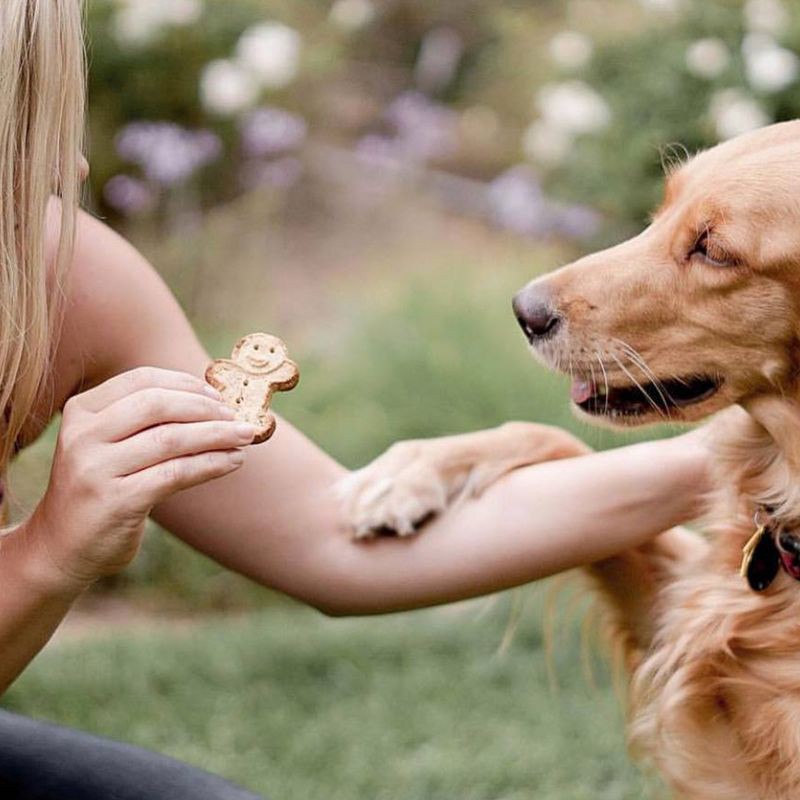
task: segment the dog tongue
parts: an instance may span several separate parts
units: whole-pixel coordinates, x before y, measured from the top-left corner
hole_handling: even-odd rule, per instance
[[[578,404],[585,402],[596,393],[596,387],[593,382],[585,380],[576,379],[572,382],[570,394],[572,401]]]

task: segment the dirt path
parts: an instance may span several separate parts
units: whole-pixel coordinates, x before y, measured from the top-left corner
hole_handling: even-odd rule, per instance
[[[51,640],[51,645],[100,637],[117,632],[133,633],[161,628],[178,629],[190,629],[210,619],[213,615],[169,612],[147,607],[124,599],[107,596],[103,597],[90,596],[78,602],[66,617]]]

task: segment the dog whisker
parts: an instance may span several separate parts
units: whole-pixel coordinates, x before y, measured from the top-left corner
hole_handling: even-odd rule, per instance
[[[595,350],[595,355],[602,371],[604,379],[604,390],[605,402],[604,413],[608,415],[609,401],[608,399],[609,395],[609,384],[607,372],[603,363],[603,361],[599,351]]]
[[[665,418],[669,418],[669,413],[668,408],[661,408],[632,374],[624,365],[616,355],[611,355],[620,369],[633,383],[641,392],[656,413]]]
[[[594,370],[593,366],[591,362],[589,362],[590,377],[592,386],[593,387],[597,386],[596,385]]]
[[[615,338],[612,340],[621,346],[625,355],[640,369],[650,383],[652,383],[658,393],[665,408],[669,409],[669,402],[664,389],[663,383],[655,374],[638,351],[621,339]]]

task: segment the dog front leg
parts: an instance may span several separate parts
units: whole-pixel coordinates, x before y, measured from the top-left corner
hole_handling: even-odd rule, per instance
[[[443,511],[457,498],[465,495],[477,496],[500,477],[516,468],[551,460],[567,458],[587,453],[591,450],[576,437],[558,428],[533,423],[511,422],[490,430],[431,439],[399,442],[365,468],[354,473],[342,483],[341,492],[347,516],[358,539],[382,532],[393,532],[401,536],[412,534],[430,517]]]

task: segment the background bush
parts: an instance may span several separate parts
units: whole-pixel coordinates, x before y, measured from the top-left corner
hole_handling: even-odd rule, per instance
[[[543,178],[550,193],[573,203],[590,204],[604,212],[607,239],[641,225],[659,196],[664,148],[669,145],[692,152],[749,127],[796,117],[800,111],[797,52],[800,48],[800,15],[796,5],[773,0],[710,0],[699,4],[678,0],[584,0],[571,3],[458,0],[429,3],[413,0],[342,0],[333,4],[316,0],[165,0],[164,7],[185,8],[179,23],[161,20],[149,26],[126,26],[124,13],[148,0],[93,0],[90,6],[93,192],[97,206],[113,216],[125,211],[104,200],[104,188],[114,175],[138,172],[114,150],[115,136],[131,122],[168,120],[192,130],[207,129],[219,137],[223,147],[212,163],[177,185],[151,187],[161,200],[148,213],[163,218],[165,194],[171,205],[206,208],[230,199],[248,188],[256,167],[242,150],[241,127],[249,109],[264,105],[298,114],[311,133],[302,145],[326,143],[355,153],[365,143],[398,153],[395,100],[422,90],[431,107],[402,123],[419,129],[440,127],[441,148],[403,155],[422,165],[489,182],[508,169],[526,162]],[[299,58],[290,80],[281,86],[263,87],[240,111],[220,113],[200,101],[204,70],[214,59],[237,63],[237,47],[243,34],[264,23],[286,25],[299,36]],[[421,68],[426,52],[439,67],[438,79]],[[559,98],[546,91],[567,87]]]

